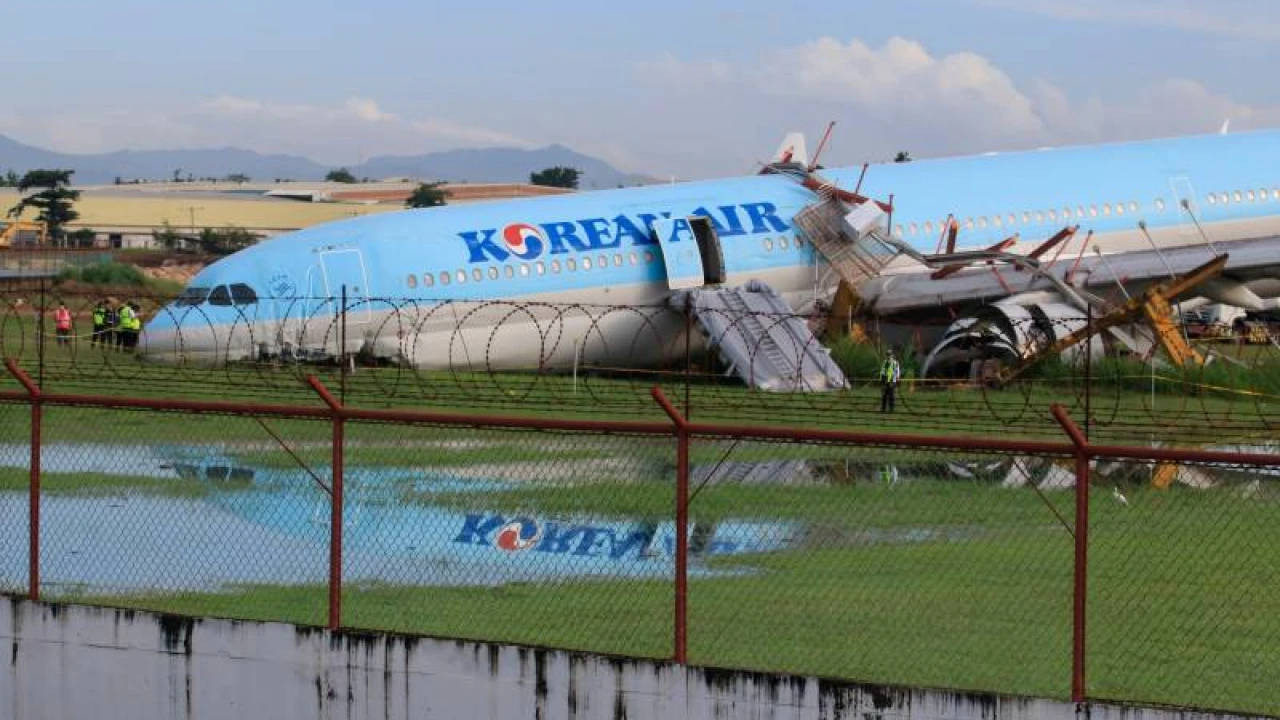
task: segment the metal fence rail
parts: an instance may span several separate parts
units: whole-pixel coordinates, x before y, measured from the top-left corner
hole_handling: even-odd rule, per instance
[[[872,681],[1068,697],[1122,699],[1251,712],[1280,713],[1274,692],[1276,620],[1280,455],[1092,445],[1062,407],[1053,408],[1063,441],[1032,441],[693,422],[656,386],[649,399],[666,420],[651,423],[348,407],[319,378],[309,378],[310,405],[212,401],[44,390],[11,359],[7,365],[20,390],[0,390],[0,520],[0,592],[198,615],[229,616],[551,646],[753,670],[807,673]]]

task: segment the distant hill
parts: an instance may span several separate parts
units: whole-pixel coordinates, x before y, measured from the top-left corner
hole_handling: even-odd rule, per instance
[[[303,157],[288,155],[268,155],[237,148],[137,151],[126,150],[99,154],[71,154],[55,152],[24,144],[0,134],[0,171],[14,170],[20,173],[37,168],[69,168],[75,170],[74,182],[85,185],[112,183],[115,178],[153,180],[170,180],[177,169],[183,177],[223,177],[235,173],[243,173],[258,181],[285,179],[304,181],[320,181],[331,168]],[[409,177],[460,182],[527,182],[530,173],[553,165],[567,165],[583,170],[582,189],[607,188],[644,182],[644,177],[622,173],[603,161],[577,152],[559,144],[539,149],[494,148],[446,151],[416,156],[395,156],[375,157],[361,165],[347,168],[357,177],[380,179],[391,177]]]

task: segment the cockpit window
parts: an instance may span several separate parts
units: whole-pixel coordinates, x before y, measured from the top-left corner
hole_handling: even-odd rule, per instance
[[[241,306],[255,304],[258,300],[256,293],[250,286],[242,283],[239,283],[230,285],[230,290],[232,301],[237,305]]]
[[[228,306],[232,305],[231,295],[226,285],[220,285],[214,289],[207,299],[211,306]]]
[[[180,306],[195,306],[204,302],[209,293],[209,288],[205,287],[187,287],[175,300],[176,304]]]

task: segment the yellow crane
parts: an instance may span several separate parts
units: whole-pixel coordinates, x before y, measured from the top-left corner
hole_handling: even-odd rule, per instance
[[[45,223],[37,221],[11,220],[0,229],[0,247],[11,247],[19,244],[24,233],[34,234],[36,243],[42,246],[48,243],[48,229]]]
[[[1187,343],[1174,321],[1170,300],[1221,273],[1229,257],[1223,254],[1181,276],[1151,287],[1141,295],[1133,297],[1120,306],[1096,319],[1092,323],[1029,355],[1016,365],[1002,371],[1001,379],[1006,382],[1019,375],[1044,357],[1056,354],[1106,329],[1131,322],[1139,316],[1144,316],[1153,331],[1154,338],[1176,366],[1202,365],[1205,359]]]

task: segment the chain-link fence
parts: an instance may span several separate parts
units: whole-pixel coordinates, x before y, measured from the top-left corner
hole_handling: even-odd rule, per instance
[[[690,510],[690,660],[700,663],[938,687],[1011,689],[1043,695],[1065,695],[1070,671],[1074,475],[1068,458],[933,450],[886,446],[738,441],[723,438],[695,443]]]
[[[1226,709],[1272,715],[1280,714],[1280,659],[1275,650],[1280,644],[1280,469],[1244,465],[1098,460],[1093,467],[1088,566],[1088,688],[1089,696]]]
[[[1267,445],[1215,453],[1090,445],[1059,409],[1070,443],[692,424],[655,388],[663,423],[363,409],[343,405],[316,380],[308,406],[42,392],[16,366],[0,395],[0,519],[0,591],[185,614],[274,620],[548,646],[764,671],[803,673],[879,682],[1067,697],[1125,699],[1274,714],[1276,624],[1278,457]],[[40,433],[39,582],[28,576],[31,423]]]
[[[30,409],[26,404],[0,401],[0,455],[0,592],[14,593],[27,592],[30,586],[29,574],[30,556],[30,466],[31,456],[30,433]]]

